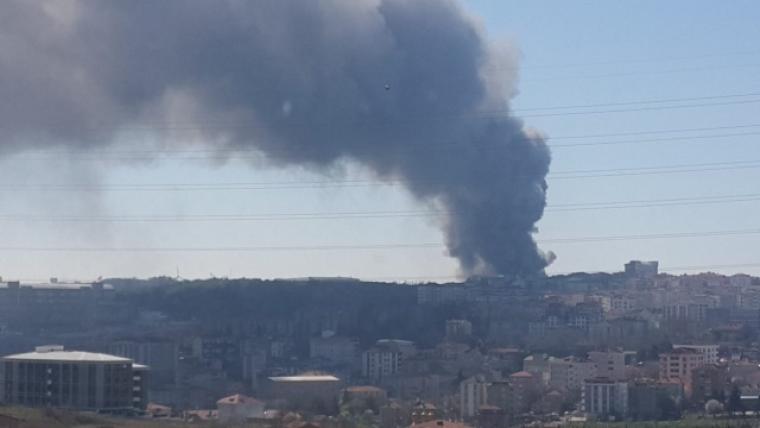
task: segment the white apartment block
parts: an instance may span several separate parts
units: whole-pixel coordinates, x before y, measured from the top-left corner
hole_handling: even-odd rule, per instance
[[[603,378],[584,380],[582,387],[582,407],[584,412],[593,419],[602,420],[607,420],[612,417],[619,419],[625,418],[628,412],[628,384],[625,382],[619,382]]]
[[[460,417],[465,420],[473,418],[478,415],[478,408],[487,404],[487,392],[488,384],[482,376],[476,376],[464,380],[460,385]]]
[[[398,350],[394,350],[379,348],[373,348],[364,352],[362,356],[362,373],[364,377],[374,380],[378,380],[385,377],[398,373],[401,354]]]
[[[718,345],[711,345],[707,344],[697,345],[673,344],[673,349],[691,349],[696,351],[704,356],[704,361],[702,362],[706,365],[710,365],[718,363]]]

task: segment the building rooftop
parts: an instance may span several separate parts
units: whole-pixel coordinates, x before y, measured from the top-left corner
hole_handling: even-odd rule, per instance
[[[337,382],[341,380],[333,375],[325,375],[307,374],[302,375],[290,376],[271,377],[268,379],[274,382]]]
[[[262,402],[254,398],[245,395],[239,394],[235,394],[230,396],[222,398],[217,401],[217,405],[222,404],[263,404]]]
[[[113,290],[113,286],[110,284],[104,284],[84,282],[58,282],[36,283],[23,283],[11,281],[6,282],[0,282],[0,289],[20,288],[29,289],[45,289],[68,290],[91,289],[102,287],[102,289]]]
[[[526,371],[520,371],[510,375],[510,378],[533,378],[533,375],[530,373]]]
[[[4,360],[22,360],[45,361],[72,362],[91,362],[114,363],[132,363],[132,359],[107,354],[78,351],[70,351],[64,350],[62,346],[44,346],[38,348],[32,352],[9,355],[2,358]]]
[[[471,428],[471,426],[460,422],[456,422],[440,420],[435,420],[431,421],[417,424],[413,425],[417,428],[436,428],[440,427],[447,428]]]
[[[384,390],[378,387],[369,385],[362,385],[358,386],[352,386],[345,388],[345,391],[349,392],[353,392],[357,393],[362,392],[369,392],[380,393],[385,392]]]

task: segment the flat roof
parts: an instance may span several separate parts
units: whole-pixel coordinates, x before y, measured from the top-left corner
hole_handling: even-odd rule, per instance
[[[269,377],[270,380],[276,382],[313,382],[324,381],[333,382],[340,381],[340,379],[334,376],[330,375],[298,375],[294,376]]]
[[[22,289],[57,290],[71,290],[90,289],[94,289],[95,283],[68,283],[61,282],[57,283],[20,283],[17,287]],[[11,288],[7,282],[0,282],[0,289],[9,289]],[[110,284],[103,284],[103,289],[108,290],[113,290],[113,286]]]
[[[90,362],[113,363],[131,363],[132,359],[107,354],[86,352],[82,351],[75,351],[55,350],[57,351],[37,352],[37,351],[6,356],[1,359],[6,360],[19,360],[42,361],[75,362]]]

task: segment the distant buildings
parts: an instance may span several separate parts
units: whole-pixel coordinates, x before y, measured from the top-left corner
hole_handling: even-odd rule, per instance
[[[465,320],[446,320],[446,339],[454,342],[466,340],[472,336],[472,322]]]
[[[104,354],[64,350],[62,346],[42,346],[31,352],[3,357],[0,369],[0,383],[4,386],[0,390],[0,402],[33,407],[59,407],[86,410],[112,412],[124,412],[145,406],[147,399],[145,395],[147,367],[134,365],[131,359]]]
[[[91,326],[101,323],[108,323],[116,321],[123,321],[129,318],[128,307],[117,300],[113,289],[110,285],[99,283],[61,283],[53,279],[50,283],[22,284],[18,281],[0,282],[0,322],[19,328],[42,328],[51,326],[68,328]]]

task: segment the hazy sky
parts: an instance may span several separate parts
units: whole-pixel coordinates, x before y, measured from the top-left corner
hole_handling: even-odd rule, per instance
[[[670,268],[747,264],[713,271],[760,273],[759,233],[702,235],[707,232],[760,230],[756,212],[760,202],[760,125],[760,108],[760,6],[754,1],[699,1],[577,2],[464,0],[465,7],[481,19],[489,35],[521,50],[519,93],[511,105],[527,124],[548,136],[553,155],[549,184],[547,211],[538,225],[539,246],[558,255],[549,272],[617,270],[629,259],[655,259]],[[257,277],[346,276],[369,278],[444,278],[456,275],[456,264],[441,247],[366,249],[297,249],[301,247],[443,243],[439,229],[399,186],[362,183],[352,186],[337,186],[306,170],[273,168],[254,160],[215,160],[201,154],[167,154],[151,162],[114,160],[117,155],[71,156],[37,151],[0,160],[0,274],[3,278],[42,279],[53,276],[86,280],[101,276],[151,276],[156,275]],[[134,132],[123,136],[113,150],[164,144]],[[370,178],[365,171],[353,164],[335,169],[333,183]],[[263,189],[255,183],[295,182],[300,184],[283,189]],[[561,242],[557,239],[617,236],[622,239]],[[367,211],[373,215],[350,218],[324,214]],[[182,185],[222,183],[222,189],[211,190]],[[82,248],[130,249],[135,251],[63,251]],[[81,186],[97,182],[102,191],[81,191]],[[629,239],[663,234],[679,235],[657,239]],[[618,208],[609,202],[631,202],[634,207]],[[664,173],[659,166],[687,165]],[[305,219],[281,214],[317,214]],[[169,248],[183,251],[146,251],[151,248]],[[376,215],[401,211],[412,215]],[[188,248],[228,251],[184,251]],[[304,185],[318,180],[326,185]]]

